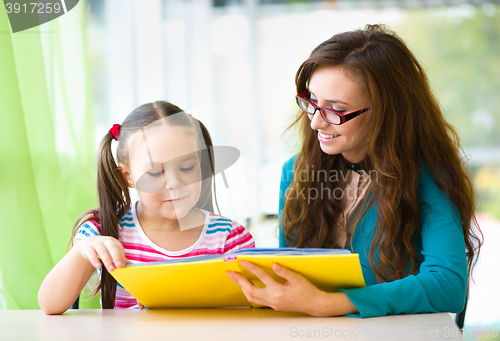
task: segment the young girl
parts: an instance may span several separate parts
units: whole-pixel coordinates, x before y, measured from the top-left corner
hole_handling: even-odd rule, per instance
[[[431,91],[424,70],[403,42],[393,33],[378,25],[367,25],[366,29],[338,34],[319,45],[300,67],[296,75],[297,101],[300,111],[293,125],[299,127],[303,143],[301,151],[283,165],[280,201],[280,246],[348,248],[359,255],[366,287],[329,293],[320,290],[298,274],[275,263],[273,270],[288,281],[283,285],[275,281],[265,271],[250,263],[243,264],[266,284],[265,288],[258,288],[236,272],[227,273],[241,286],[249,301],[270,306],[278,310],[297,311],[316,316],[330,316],[350,314],[366,317],[408,313],[460,312],[464,307],[470,271],[480,243],[474,232],[476,226],[473,183],[461,154],[456,132],[445,120],[438,103]]]
[[[99,269],[101,298],[103,308],[137,308],[139,303],[108,273],[119,267],[124,267],[126,263],[137,263],[181,258],[209,254],[220,254],[255,246],[252,236],[244,227],[229,219],[213,213],[211,182],[214,170],[211,138],[204,125],[174,105],[163,101],[141,105],[131,113],[120,126],[116,124],[102,140],[98,160],[98,185],[99,207],[85,212],[76,222],[73,233],[75,242],[73,247],[51,271],[42,283],[38,297],[40,307],[46,314],[60,314],[67,310],[74,302],[96,268]],[[117,154],[118,166],[115,162],[111,150],[112,139],[118,140]],[[140,198],[137,202],[131,202],[129,188],[136,188]]]

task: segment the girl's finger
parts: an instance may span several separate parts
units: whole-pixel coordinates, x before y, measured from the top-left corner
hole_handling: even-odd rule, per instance
[[[102,265],[102,264],[97,254],[94,249],[90,248],[85,252],[85,256],[88,260],[96,269],[101,267]]]
[[[94,247],[94,248],[102,262],[108,271],[110,272],[114,271],[115,267],[113,263],[113,260],[108,250],[104,245],[100,244],[99,244]]]
[[[113,265],[117,267],[118,268],[124,267],[126,263],[127,262],[122,244],[118,241],[114,240],[107,243],[106,242],[106,247],[112,259]]]

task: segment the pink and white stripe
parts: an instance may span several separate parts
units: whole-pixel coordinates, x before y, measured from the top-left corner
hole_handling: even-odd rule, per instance
[[[232,220],[216,214],[207,211],[199,210],[205,214],[205,224],[198,240],[191,247],[178,251],[169,251],[155,244],[146,236],[139,223],[134,204],[130,210],[123,216],[119,223],[120,235],[120,240],[125,250],[126,258],[133,263],[138,263],[176,259],[203,255],[222,254],[230,253],[243,248],[254,248],[255,244],[252,236],[243,226]],[[115,308],[127,308],[138,309],[137,300],[118,284],[115,303]],[[98,221],[91,220],[81,225],[75,238],[85,238],[100,235],[100,225]]]

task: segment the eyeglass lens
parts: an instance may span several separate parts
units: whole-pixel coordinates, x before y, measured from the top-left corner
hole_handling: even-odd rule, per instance
[[[341,119],[339,115],[338,115],[332,111],[320,108],[318,108],[323,118],[330,123],[337,124],[341,123]],[[303,99],[299,98],[298,99],[298,104],[301,109],[311,115],[315,113],[316,109],[311,103]]]

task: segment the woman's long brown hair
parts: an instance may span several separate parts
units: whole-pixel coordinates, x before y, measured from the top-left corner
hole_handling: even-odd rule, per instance
[[[358,83],[364,92],[370,106],[359,132],[359,143],[365,145],[367,153],[364,161],[368,169],[374,170],[377,178],[372,183],[372,195],[368,207],[377,202],[378,218],[368,258],[379,282],[399,279],[419,270],[420,261],[415,248],[414,239],[420,232],[420,212],[417,192],[419,177],[425,163],[438,186],[454,204],[460,215],[466,248],[469,276],[480,246],[482,236],[474,216],[476,195],[468,168],[462,156],[457,132],[445,119],[438,102],[432,92],[426,75],[422,67],[401,39],[381,25],[367,25],[365,29],[338,34],[319,45],[300,67],[296,75],[297,94],[307,89],[309,80],[315,68],[324,66],[341,67],[352,80]],[[340,182],[294,176],[293,181],[286,195],[282,223],[286,240],[291,247],[339,247],[335,240],[338,226],[332,222],[338,221],[342,211],[338,200],[310,200],[309,196],[299,195],[315,187],[319,194],[326,189],[332,193]],[[295,174],[320,170],[345,172],[343,155],[328,155],[321,151],[315,131],[311,129],[308,115],[300,110],[296,120],[288,129],[297,126],[302,139],[302,148],[297,157],[294,170]],[[373,259],[378,246],[378,265]]]
[[[97,188],[99,200],[99,207],[87,211],[78,218],[74,226],[70,244],[81,225],[87,221],[92,220],[99,222],[101,227],[100,234],[104,236],[109,236],[119,239],[119,222],[124,215],[131,207],[131,201],[127,184],[120,171],[112,155],[111,144],[113,137],[111,133],[107,133],[102,140],[98,154],[97,165]],[[125,164],[129,162],[127,146],[127,140],[130,135],[145,127],[150,126],[160,119],[167,117],[174,117],[168,121],[168,125],[190,128],[197,131],[193,126],[191,117],[186,114],[178,107],[165,101],[157,101],[157,102],[145,104],[137,108],[127,116],[121,126],[120,131],[117,150],[117,160]],[[199,146],[202,151],[201,156],[202,186],[200,198],[195,206],[213,212],[212,189],[212,181],[214,173],[213,152],[212,141],[207,129],[200,121],[196,121],[200,126],[202,136],[197,136]],[[114,309],[117,283],[103,265],[99,288],[95,292],[101,291],[102,308],[107,309]]]

